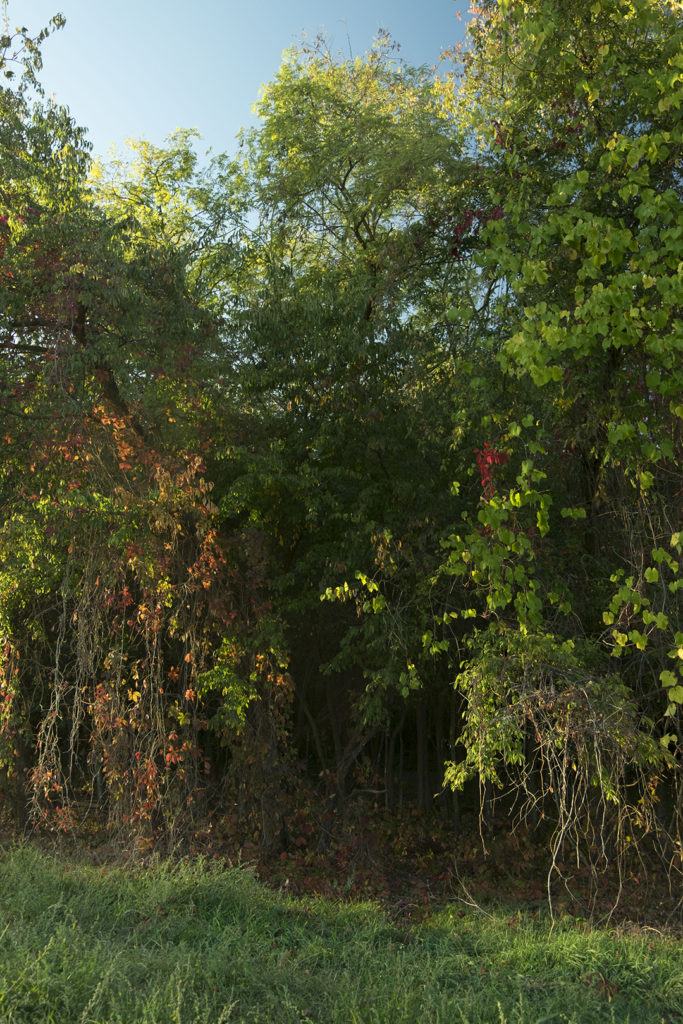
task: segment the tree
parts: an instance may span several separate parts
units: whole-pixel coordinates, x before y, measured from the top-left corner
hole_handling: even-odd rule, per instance
[[[479,146],[479,161],[502,215],[484,229],[485,245],[476,258],[498,297],[486,311],[499,362],[521,401],[497,411],[498,435],[479,455],[483,489],[479,510],[451,540],[445,571],[471,588],[478,627],[469,644],[470,656],[455,682],[466,696],[465,758],[446,775],[456,786],[473,773],[500,782],[503,770],[525,791],[524,811],[555,805],[554,855],[568,838],[605,850],[607,831],[623,850],[633,829],[670,828],[669,843],[680,836],[679,724],[681,697],[680,569],[681,341],[680,317],[681,201],[680,188],[681,14],[679,3],[615,2],[552,4],[535,2],[487,4],[473,29],[473,47],[465,59],[463,103]],[[664,777],[674,787],[678,808],[671,822],[657,817],[652,797]],[[606,825],[594,834],[595,808],[595,793]]]
[[[30,59],[17,89],[3,87],[0,285],[4,459],[1,479],[0,570],[0,631],[2,639],[2,764],[20,792],[26,782],[33,819],[70,823],[80,798],[97,799],[113,823],[171,835],[194,815],[194,805],[215,781],[214,769],[227,759],[220,744],[238,740],[250,699],[260,696],[259,681],[280,671],[268,646],[263,654],[254,630],[259,619],[258,575],[248,555],[220,535],[204,469],[205,425],[200,414],[202,369],[215,351],[217,327],[190,247],[198,232],[170,192],[154,194],[155,219],[143,200],[166,165],[168,181],[189,178],[193,157],[183,138],[165,154],[141,146],[144,164],[134,205],[92,190],[88,146],[64,109],[29,98],[37,62],[35,43],[22,33]],[[184,218],[188,225],[165,233],[159,227]]]
[[[284,621],[297,691],[300,738],[308,737],[322,765],[337,775],[340,788],[359,747],[387,721],[397,694],[420,685],[414,673],[406,683],[405,650],[421,652],[423,612],[411,598],[407,620],[390,636],[377,618],[358,616],[351,604],[320,602],[320,596],[356,571],[373,574],[379,546],[402,545],[406,598],[420,562],[452,505],[447,465],[455,382],[452,350],[459,342],[445,316],[449,296],[460,283],[461,265],[452,253],[460,208],[473,202],[449,81],[435,81],[426,70],[404,67],[383,38],[368,56],[349,61],[329,53],[323,43],[289,53],[273,83],[264,89],[258,106],[260,125],[243,139],[244,178],[259,219],[236,259],[229,253],[224,319],[234,369],[223,372],[242,412],[240,446],[228,437],[229,460],[214,469],[221,509],[231,520],[257,523],[267,539],[274,605]]]

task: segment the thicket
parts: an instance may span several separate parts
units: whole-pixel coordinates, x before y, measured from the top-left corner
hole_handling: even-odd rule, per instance
[[[355,61],[330,53],[322,42],[290,51],[258,102],[259,124],[242,135],[238,153],[200,164],[191,132],[177,132],[162,149],[141,141],[125,161],[93,164],[86,133],[40,91],[40,36],[24,30],[0,39],[0,396],[0,763],[4,804],[22,820],[69,828],[91,816],[120,836],[175,843],[220,816],[273,853],[290,843],[293,816],[306,814],[323,849],[329,815],[342,814],[355,792],[389,811],[410,800],[425,811],[437,801],[457,828],[460,807],[477,807],[483,831],[496,803],[509,824],[537,830],[557,870],[569,848],[594,865],[639,849],[680,876],[683,793],[680,776],[683,651],[680,610],[682,405],[681,4],[676,0],[503,0],[479,7],[466,44],[433,70],[407,67],[386,37]]]

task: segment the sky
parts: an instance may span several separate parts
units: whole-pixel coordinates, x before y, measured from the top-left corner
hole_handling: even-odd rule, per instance
[[[274,78],[284,50],[296,44],[304,33],[311,39],[323,30],[332,49],[358,56],[369,48],[379,29],[386,29],[400,46],[400,55],[409,65],[437,64],[441,51],[463,40],[468,19],[469,0],[7,0],[9,30],[20,24],[37,33],[57,11],[66,16],[66,26],[43,43],[43,82],[46,92],[68,108],[78,124],[88,129],[95,154],[107,158],[112,144],[121,152],[127,138],[144,138],[159,146],[175,128],[197,128],[202,136],[198,151],[235,152],[237,131],[254,123],[252,109],[262,85]]]

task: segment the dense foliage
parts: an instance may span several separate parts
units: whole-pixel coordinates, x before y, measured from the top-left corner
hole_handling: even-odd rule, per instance
[[[354,792],[391,811],[406,800],[452,817],[476,807],[483,833],[497,805],[510,827],[524,823],[549,844],[552,868],[559,871],[568,846],[596,865],[641,844],[680,872],[683,795],[680,776],[683,643],[680,606],[682,405],[681,4],[675,0],[504,0],[479,7],[465,46],[440,73],[404,66],[387,38],[355,61],[329,53],[322,42],[290,52],[258,101],[259,125],[242,136],[238,154],[199,166],[191,132],[178,132],[161,148],[138,142],[128,160],[93,166],[85,134],[39,90],[39,42],[24,30],[1,41],[0,320],[3,464],[0,470],[0,765],[7,802],[32,821],[69,826],[92,814],[120,833],[176,841],[220,817],[273,853],[291,842],[325,845]]]

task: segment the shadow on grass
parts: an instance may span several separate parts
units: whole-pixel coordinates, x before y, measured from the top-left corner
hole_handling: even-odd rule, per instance
[[[206,862],[161,863],[147,868],[96,867],[23,845],[6,849],[0,857],[0,1020],[13,1024],[167,1024],[213,1024],[230,1021],[258,1024],[348,1024],[436,1022],[561,1022],[614,1021],[644,1024],[678,1021],[683,1010],[683,950],[679,944],[651,934],[624,935],[569,921],[559,923],[550,937],[547,919],[494,910],[484,914],[455,902],[409,928],[397,926],[375,903],[339,903],[307,897],[295,899],[265,888],[248,868],[225,869]]]

